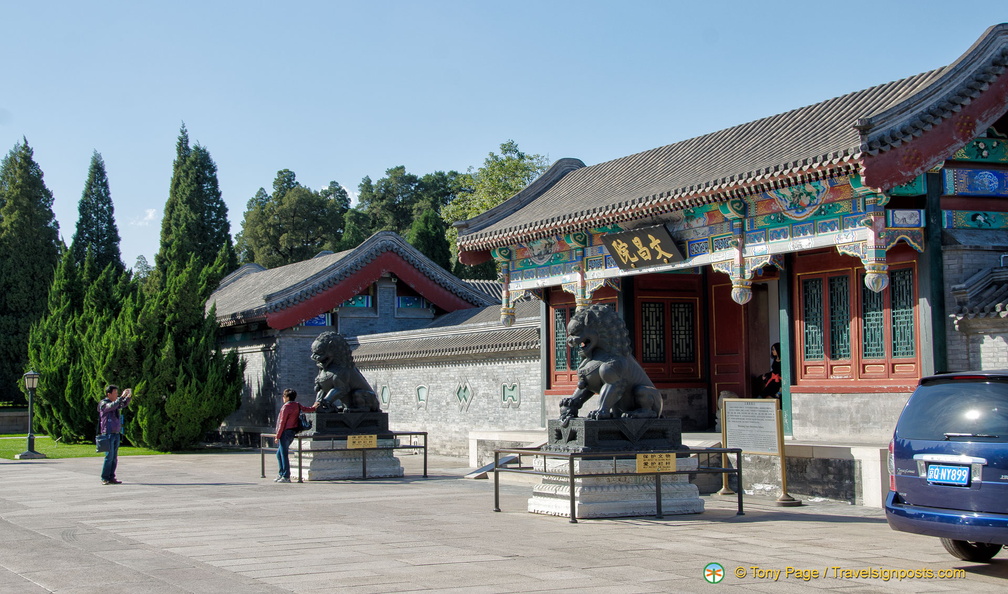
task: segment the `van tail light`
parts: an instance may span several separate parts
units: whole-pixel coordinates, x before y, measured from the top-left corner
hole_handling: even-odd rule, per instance
[[[896,491],[895,465],[894,454],[894,440],[891,440],[888,447],[887,465],[889,474],[889,487],[890,491]]]

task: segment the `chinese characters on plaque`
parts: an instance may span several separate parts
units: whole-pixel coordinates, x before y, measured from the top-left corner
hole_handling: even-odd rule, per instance
[[[377,447],[377,435],[356,434],[356,435],[347,435],[347,449],[373,449]]]
[[[623,270],[629,270],[645,267],[679,262],[684,260],[683,256],[664,225],[660,225],[605,235],[601,238],[619,268]]]
[[[672,472],[677,470],[675,453],[641,453],[636,455],[636,473],[665,472]]]

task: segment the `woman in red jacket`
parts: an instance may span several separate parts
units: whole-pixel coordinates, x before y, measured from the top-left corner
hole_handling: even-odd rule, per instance
[[[278,476],[274,482],[290,483],[289,448],[295,437],[295,431],[298,426],[298,419],[301,412],[312,412],[316,411],[316,406],[307,407],[295,402],[298,393],[292,389],[285,389],[283,393],[284,403],[279,411],[276,427],[277,456],[279,468]]]

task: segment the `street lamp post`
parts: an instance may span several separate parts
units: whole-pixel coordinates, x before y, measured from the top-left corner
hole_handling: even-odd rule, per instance
[[[34,394],[40,376],[37,372],[29,371],[23,375],[25,386],[28,391],[28,422],[27,451],[20,454],[15,455],[15,460],[47,458],[44,454],[35,451],[34,446],[33,421],[33,404]]]

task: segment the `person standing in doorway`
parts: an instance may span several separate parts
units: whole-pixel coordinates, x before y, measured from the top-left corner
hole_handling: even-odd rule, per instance
[[[121,410],[130,403],[132,396],[132,391],[128,388],[120,395],[118,386],[110,384],[105,388],[105,396],[98,405],[100,432],[109,436],[109,448],[105,455],[101,476],[102,485],[122,484],[115,476],[117,465],[118,452],[121,440],[122,420]]]
[[[759,385],[756,397],[761,398],[780,398],[780,393],[782,385],[781,366],[780,343],[774,343],[771,348],[771,370],[763,374],[759,379]]]
[[[300,412],[315,412],[317,405],[307,407],[296,402],[297,392],[288,388],[283,391],[283,404],[278,415],[275,434],[277,446],[278,475],[274,482],[290,483],[290,475],[289,448],[295,437],[295,433],[298,426]]]

